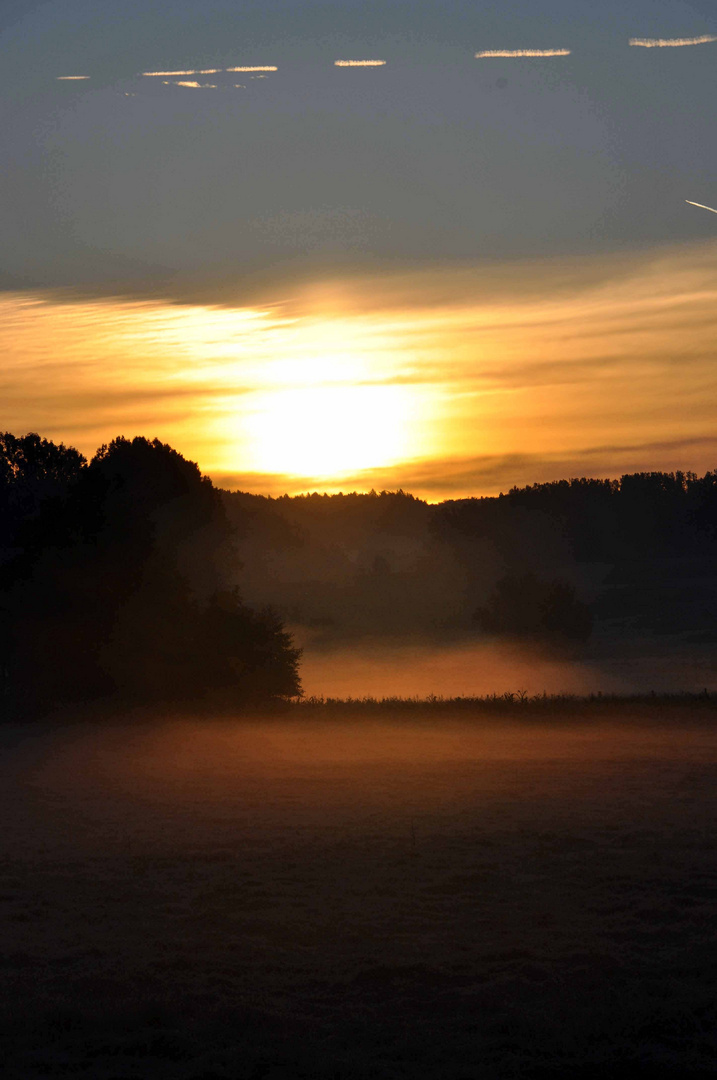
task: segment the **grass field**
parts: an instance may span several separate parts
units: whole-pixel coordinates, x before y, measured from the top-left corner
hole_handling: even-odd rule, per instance
[[[717,714],[712,701],[567,702],[560,711],[495,702],[476,710],[434,702],[430,707],[303,705],[289,714],[249,720],[173,719],[4,725],[0,730],[2,1036],[9,1080],[62,1076],[96,1080],[229,1080],[525,1077],[626,1075],[644,1078],[713,1075],[717,1062]]]

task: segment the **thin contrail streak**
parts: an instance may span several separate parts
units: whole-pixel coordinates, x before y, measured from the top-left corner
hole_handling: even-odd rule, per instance
[[[691,205],[701,208],[705,209],[714,213],[717,213],[717,209],[704,205],[706,204],[701,204],[694,202],[690,200],[685,200],[685,202]]]
[[[525,57],[529,58],[542,57],[565,56],[570,55],[571,50],[567,49],[547,49],[543,50],[535,49],[520,49],[518,50],[486,50],[475,53],[475,58],[512,58]]]
[[[142,72],[141,74],[146,77],[159,77],[166,76],[168,77],[190,75],[199,73],[198,69],[191,69],[187,70],[167,71],[160,71]]]
[[[717,41],[717,36],[713,35],[703,35],[693,38],[660,39],[638,38],[633,38],[629,39],[629,45],[633,46],[649,48],[662,47],[680,47],[696,45],[713,42]]]

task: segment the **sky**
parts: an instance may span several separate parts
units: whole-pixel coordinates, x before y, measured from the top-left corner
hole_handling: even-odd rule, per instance
[[[714,123],[717,17],[713,2],[530,0],[524,2],[237,0],[5,0],[0,9],[1,218],[0,275],[0,428],[71,443],[87,454],[116,435],[155,435],[171,443],[223,486],[270,493],[403,487],[431,500],[507,490],[512,485],[576,475],[613,476],[636,470],[715,468],[717,221],[717,157]]]

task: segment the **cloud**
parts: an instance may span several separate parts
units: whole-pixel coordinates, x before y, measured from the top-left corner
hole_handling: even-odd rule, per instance
[[[566,56],[571,54],[571,49],[549,49],[545,50],[531,49],[521,49],[517,50],[486,50],[475,53],[475,58],[530,58],[543,57]]]
[[[68,75],[66,76],[60,76],[56,77],[57,81],[72,81],[87,80],[91,77],[87,75]]]
[[[189,88],[217,88],[217,84],[206,84],[195,81],[167,81],[164,85],[172,85]]]
[[[334,66],[343,67],[377,67],[386,65],[386,60],[334,60]]]
[[[241,73],[260,72],[274,72],[278,70],[278,67],[269,65],[259,66],[241,66],[231,67],[224,69],[227,72],[237,72]]]
[[[692,38],[656,39],[646,38],[629,38],[629,45],[635,47],[653,48],[690,46],[713,42],[717,41],[717,35],[703,35]]]

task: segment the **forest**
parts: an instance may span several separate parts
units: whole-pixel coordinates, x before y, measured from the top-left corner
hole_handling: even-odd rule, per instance
[[[326,641],[419,639],[436,641],[503,638],[535,642],[575,655],[596,639],[619,642],[646,636],[691,643],[714,642],[717,607],[717,473],[637,473],[613,480],[579,478],[516,488],[500,496],[451,500],[433,506],[403,491],[271,497],[218,490],[194,463],[157,439],[117,437],[87,461],[80,452],[32,433],[22,436],[0,433],[0,672],[4,715],[33,714],[64,704],[110,699],[154,705],[178,702],[240,709],[301,696],[299,638]]]
[[[431,505],[401,491],[270,498],[235,492],[222,494],[229,517],[239,530],[238,548],[246,571],[246,597],[272,603],[292,625],[304,626],[323,637],[416,636],[442,640],[478,634],[536,639],[563,646],[597,639],[616,642],[645,637],[708,643],[717,640],[717,471],[699,476],[680,471],[629,474],[617,479],[569,479],[514,489],[494,497],[468,498]]]

